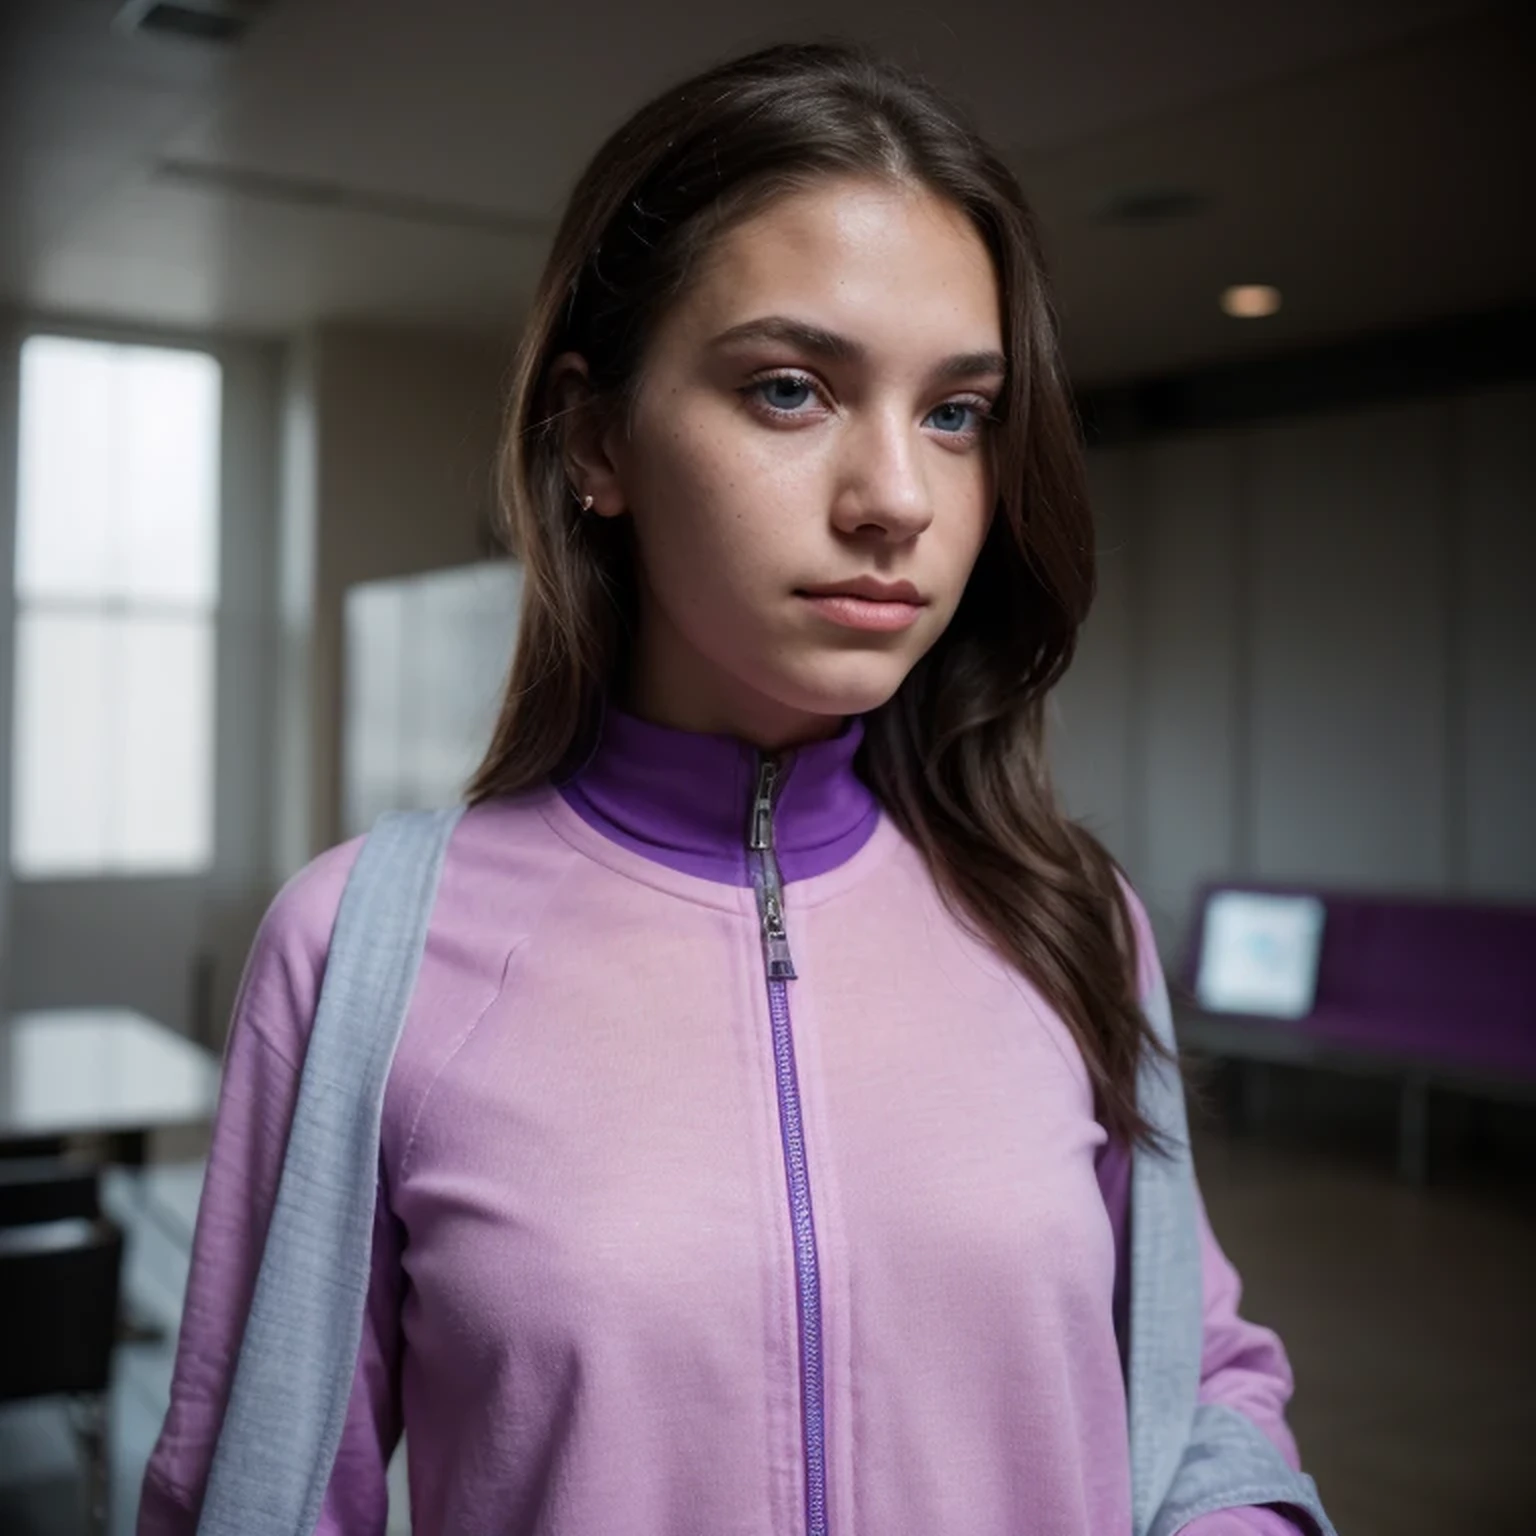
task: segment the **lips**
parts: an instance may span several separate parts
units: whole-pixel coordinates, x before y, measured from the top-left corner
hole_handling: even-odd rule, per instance
[[[870,577],[860,577],[848,581],[801,589],[805,596],[830,598],[845,597],[876,603],[896,603],[923,606],[927,601],[910,581],[886,582]]]
[[[908,582],[884,582],[871,578],[857,578],[851,581],[831,584],[821,588],[801,590],[797,595],[820,615],[821,619],[844,630],[878,633],[895,633],[909,629],[917,623],[926,605],[926,599]]]

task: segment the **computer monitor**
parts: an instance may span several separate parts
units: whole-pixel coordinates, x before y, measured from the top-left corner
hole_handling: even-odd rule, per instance
[[[1325,914],[1324,903],[1315,896],[1229,889],[1212,892],[1205,902],[1195,991],[1200,1006],[1209,1011],[1298,1019],[1312,1012]]]

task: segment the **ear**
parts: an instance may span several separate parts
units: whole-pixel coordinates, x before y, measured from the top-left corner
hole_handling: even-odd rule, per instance
[[[549,377],[550,399],[561,426],[562,452],[568,481],[577,501],[592,496],[591,514],[607,517],[620,516],[628,509],[617,470],[608,449],[604,418],[591,388],[587,362],[579,353],[567,352],[557,357],[551,365]]]

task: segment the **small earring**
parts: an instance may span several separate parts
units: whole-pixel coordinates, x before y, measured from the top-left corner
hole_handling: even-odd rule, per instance
[[[581,499],[581,509],[584,513],[591,511],[594,504],[594,497],[590,494],[586,494]]]

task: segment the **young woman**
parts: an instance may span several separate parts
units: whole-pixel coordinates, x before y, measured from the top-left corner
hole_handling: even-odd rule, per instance
[[[1046,695],[1067,666],[1093,590],[1093,537],[1077,437],[1031,220],[1011,173],[924,85],[850,50],[786,46],[740,60],[667,92],[613,135],[576,187],[526,327],[513,393],[504,467],[511,542],[527,569],[520,637],[503,716],[449,847],[420,974],[385,1092],[366,1328],[319,1529],[345,1536],[383,1531],[386,1463],[404,1427],[417,1536],[828,1536],[1119,1536],[1162,1526],[1133,1510],[1125,1337],[1132,1159],[1168,1157],[1138,1103],[1137,1074],[1159,1050],[1145,1011],[1161,985],[1146,922],[1105,851],[1055,806],[1042,741]],[[193,1531],[230,1388],[340,896],[358,849],[324,854],[279,895],[256,942],[234,1020],[167,1421],[145,1482],[141,1536]],[[1293,1466],[1287,1363],[1275,1336],[1238,1318],[1238,1282],[1191,1200],[1202,1252],[1203,1334],[1189,1405],[1226,1405]],[[1234,1499],[1241,1477],[1180,1529],[1195,1536],[1283,1536],[1324,1528],[1297,1505]]]

